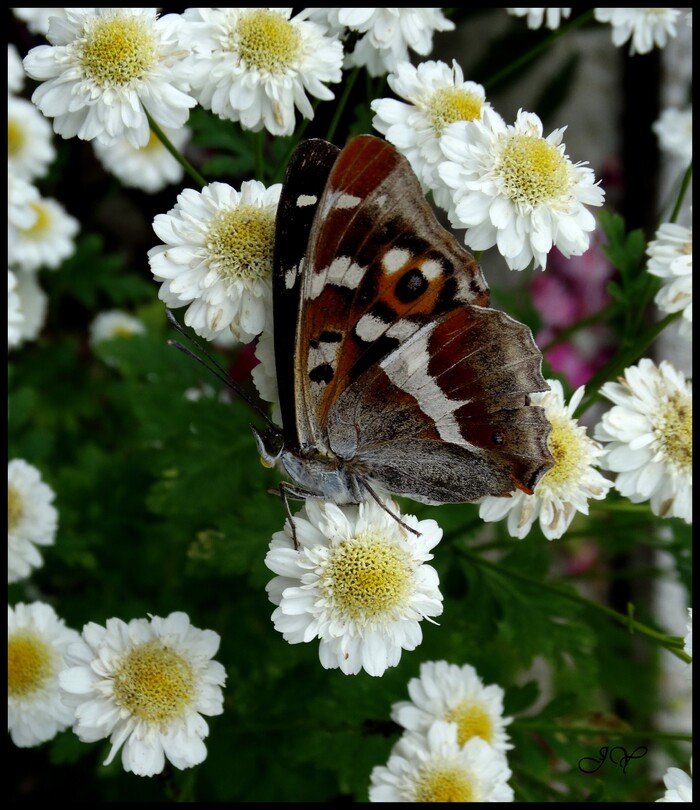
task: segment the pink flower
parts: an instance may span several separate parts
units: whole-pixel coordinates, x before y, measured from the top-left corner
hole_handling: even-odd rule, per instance
[[[604,308],[611,301],[606,286],[614,274],[614,268],[600,248],[600,238],[598,234],[592,247],[582,255],[566,259],[556,248],[551,252],[546,272],[534,277],[531,288],[534,306],[540,317],[543,328],[537,336],[538,345],[545,347],[557,337],[561,331]],[[563,340],[544,353],[553,371],[564,375],[573,388],[584,385],[607,360],[612,352],[612,335],[608,329],[600,325],[574,331],[567,340]]]

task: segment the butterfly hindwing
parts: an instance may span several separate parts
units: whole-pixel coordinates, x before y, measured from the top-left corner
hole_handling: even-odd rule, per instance
[[[530,491],[552,462],[546,444],[550,427],[543,410],[529,404],[529,392],[545,387],[540,372],[541,356],[527,328],[500,311],[468,305],[426,325],[373,368],[364,373],[337,398],[328,421],[329,443],[334,453],[353,459],[353,463],[380,481],[392,481],[392,490],[422,502],[437,503],[473,501],[486,495],[504,495],[517,488]]]

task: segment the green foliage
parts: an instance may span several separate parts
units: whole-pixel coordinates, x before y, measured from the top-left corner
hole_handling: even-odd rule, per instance
[[[630,283],[639,277],[640,266],[643,261],[646,242],[642,231],[638,229],[630,233],[626,233],[624,219],[619,215],[604,210],[599,213],[599,221],[607,239],[604,250],[621,274],[625,282]],[[613,289],[620,290],[620,285],[613,285]]]
[[[124,307],[144,299],[152,292],[152,287],[144,278],[131,272],[124,272],[124,260],[119,254],[106,252],[103,238],[96,234],[89,234],[78,237],[75,253],[63,263],[62,272],[56,274],[50,281],[49,290],[53,301],[57,301],[68,295],[87,308],[92,310],[97,309],[108,301],[115,307]]]
[[[202,108],[198,107],[193,110],[190,123],[193,129],[192,145],[203,148],[208,156],[201,168],[207,177],[223,178],[252,174],[254,167],[253,154],[250,135],[228,121],[221,119]]]

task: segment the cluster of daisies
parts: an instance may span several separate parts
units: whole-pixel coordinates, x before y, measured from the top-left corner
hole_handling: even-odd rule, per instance
[[[119,750],[125,771],[146,777],[161,773],[167,761],[180,770],[197,765],[207,757],[204,741],[209,727],[203,716],[219,715],[223,710],[223,686],[227,678],[223,666],[213,659],[221,642],[218,633],[193,627],[186,613],[175,612],[164,618],[156,616],[127,622],[111,617],[104,626],[89,622],[80,633],[66,626],[51,605],[39,601],[8,606],[8,731],[13,742],[20,747],[34,747],[70,727],[83,743],[109,739],[111,746],[105,765],[110,763]]]
[[[71,629],[48,602],[36,601],[8,606],[8,733],[17,747],[35,747],[70,727],[82,742],[110,739],[111,748],[105,764],[109,764],[120,749],[124,770],[148,777],[162,772],[166,759],[179,769],[197,765],[205,759],[208,727],[204,717],[223,712],[224,667],[213,659],[221,642],[218,633],[193,627],[186,614],[178,611],[164,618],[155,616],[126,623],[115,617],[102,626],[89,622],[81,632]],[[44,562],[39,548],[55,544],[59,514],[54,504],[55,494],[36,467],[19,458],[8,462],[8,584],[24,581]]]
[[[414,61],[431,53],[434,34],[455,28],[440,9],[305,9],[294,16],[290,8],[189,9],[160,17],[156,8],[14,9],[48,43],[34,48],[21,60],[8,46],[8,341],[11,348],[38,336],[47,304],[36,278],[40,268],[54,269],[73,252],[78,223],[54,200],[42,198],[36,184],[56,157],[51,133],[92,142],[97,159],[123,183],[151,193],[183,180],[183,166],[164,145],[182,153],[191,137],[186,124],[196,104],[252,132],[293,136],[299,118],[312,119],[315,102],[331,101],[345,70],[363,68],[372,76],[386,75],[395,97],[372,100],[373,127],[407,157],[421,183],[473,251],[496,247],[510,269],[543,268],[554,247],[566,258],[587,252],[597,223],[589,208],[602,206],[605,196],[590,167],[568,158],[562,127],[546,135],[538,115],[522,109],[510,124],[490,105],[483,86],[466,80],[458,62]],[[186,614],[86,625],[81,634],[68,628],[48,604],[8,606],[10,669],[10,732],[17,745],[36,745],[70,725],[85,742],[108,738],[128,770],[147,776],[161,771],[166,758],[177,767],[190,767],[205,758],[206,715],[221,713],[225,672],[213,659],[220,641],[217,633],[192,627]],[[290,643],[317,642],[323,667],[379,676],[422,642],[421,622],[441,615],[442,599],[431,553],[442,537],[436,522],[402,514],[390,498],[346,507],[311,500],[271,541],[265,564],[275,575],[268,586],[274,626]],[[668,362],[644,358],[599,391],[612,404],[590,435],[575,415],[585,396],[581,386],[567,402],[560,382],[549,380],[550,391],[532,396],[552,424],[550,447],[555,463],[530,495],[483,499],[479,511],[483,521],[505,521],[510,536],[524,538],[536,523],[550,541],[562,537],[575,517],[614,488],[633,503],[648,502],[654,515],[692,521],[692,394],[690,382]],[[238,190],[221,181],[181,192],[173,209],[153,220],[158,243],[147,255],[160,299],[170,308],[186,307],[184,322],[206,340],[257,341],[254,380],[264,400],[277,403],[272,337],[271,278],[275,215],[281,187],[248,179]],[[374,769],[370,797],[374,801],[512,801],[500,690],[483,686],[472,668],[427,663],[409,687],[413,704],[395,706],[394,719],[406,730],[385,768]],[[53,544],[58,521],[52,493],[37,470],[20,459],[8,464],[8,532],[9,582],[25,578],[43,561],[37,546]],[[663,279],[655,301],[664,313],[680,313],[686,337],[692,326],[692,231],[667,221],[648,245],[648,273]],[[611,26],[613,44],[644,54],[676,35],[677,9],[594,9],[595,20]],[[690,110],[666,110],[654,127],[661,144],[689,155]],[[106,312],[91,326],[91,342],[144,330],[138,319]],[[506,9],[532,27],[558,28],[572,9]],[[29,101],[20,97],[26,74],[38,83]]]
[[[48,171],[56,155],[50,123],[31,102],[21,96],[25,78],[21,60],[13,45],[8,45],[8,348],[13,349],[28,341],[35,340],[43,326],[46,314],[47,300],[39,279],[39,269],[55,270],[73,252],[75,236],[80,225],[64,208],[58,200],[41,196],[36,184]]]
[[[515,796],[508,781],[511,776],[506,752],[513,747],[505,728],[513,719],[503,716],[504,691],[497,685],[485,685],[472,665],[460,666],[443,661],[429,661],[421,664],[419,677],[410,679],[408,686],[410,700],[397,702],[392,706],[391,717],[404,731],[392,749],[386,766],[376,766],[371,773],[369,799],[373,802],[511,802]]]
[[[49,302],[41,283],[42,271],[56,272],[65,260],[74,254],[80,225],[59,200],[41,195],[38,187],[54,164],[56,153],[51,125],[34,104],[21,96],[27,77],[15,45],[8,44],[8,349],[12,350],[37,339],[45,324]],[[150,156],[139,160],[140,167],[135,167],[133,175],[143,180],[158,176],[162,182],[147,189],[155,192],[169,181],[176,182],[182,178],[182,170],[179,164],[155,138]],[[89,339],[92,345],[120,334],[133,334],[144,330],[142,323],[131,315],[116,310],[98,314],[91,325]],[[158,153],[167,157],[166,172],[161,172],[158,167]],[[171,133],[175,143],[185,145],[181,129]],[[126,185],[129,180],[107,165],[116,148],[109,153],[105,167],[113,170]],[[29,12],[46,12],[48,9],[20,9]],[[128,163],[122,154],[118,159],[119,166]]]

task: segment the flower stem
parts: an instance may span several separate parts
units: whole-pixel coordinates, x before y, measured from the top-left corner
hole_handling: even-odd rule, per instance
[[[545,39],[521,56],[496,73],[495,75],[483,82],[484,87],[489,90],[511,74],[517,71],[529,62],[533,60],[541,53],[546,50],[559,38],[582,26],[590,20],[593,16],[593,11],[591,8],[571,21],[554,31]]]
[[[526,719],[515,719],[511,728],[524,731],[541,733],[554,734],[565,736],[587,736],[592,735],[596,737],[604,736],[647,740],[652,739],[657,740],[692,741],[692,734],[646,730],[613,728],[602,726],[569,726],[557,723],[540,723]]]
[[[686,194],[692,179],[692,161],[684,175],[683,179],[676,203],[672,214],[670,220],[672,223],[676,222],[678,216]]]
[[[261,179],[265,177],[264,145],[266,134],[265,128],[259,131],[252,133],[254,146],[254,162],[256,173],[256,177]]]
[[[646,350],[669,324],[680,317],[683,312],[676,312],[668,315],[656,323],[632,345],[613,356],[586,384],[586,388],[589,392],[581,402],[576,412],[577,419],[587,411],[600,396],[600,388],[606,382],[616,378],[630,365],[640,358]]]
[[[603,323],[611,319],[618,309],[617,303],[610,303],[603,309],[591,314],[560,330],[548,343],[541,347],[541,351],[545,353],[565,341],[574,334],[580,330],[599,323]]]
[[[309,123],[309,119],[303,118],[296,131],[294,136],[290,138],[290,143],[279,165],[273,180],[275,182],[281,182],[292,155],[298,145],[301,141]],[[313,105],[315,110],[317,105]]]
[[[332,142],[349,97],[359,74],[360,69],[356,67],[350,72],[344,85],[343,92],[335,108],[334,114],[326,135],[326,140]]]
[[[162,144],[184,169],[189,176],[202,188],[209,183],[187,160],[175,147],[144,106],[144,110],[151,130],[156,136]]]

